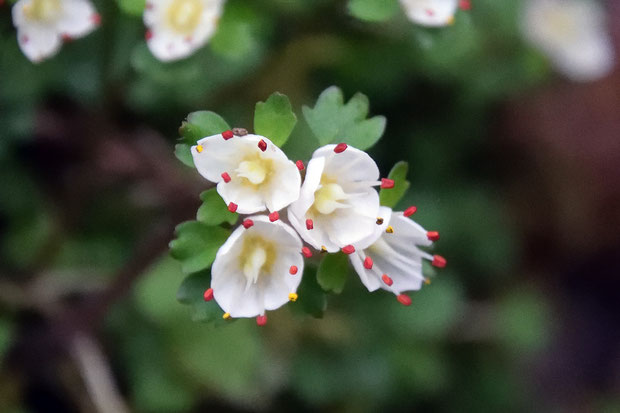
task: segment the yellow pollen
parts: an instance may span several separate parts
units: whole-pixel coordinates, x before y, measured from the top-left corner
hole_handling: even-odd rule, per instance
[[[394,232],[394,230],[392,226],[388,226],[386,229],[386,233],[390,233],[390,234]]]
[[[289,293],[288,297],[291,302],[295,302],[298,298],[298,294],[294,293]]]
[[[262,158],[258,152],[244,158],[242,162],[240,162],[235,172],[238,177],[245,178],[240,181],[246,185],[255,187],[259,185],[268,185],[272,176],[274,173],[274,163],[272,159],[268,159]]]
[[[227,312],[223,314],[222,318],[226,320],[230,319],[231,317],[230,313]]]
[[[447,21],[448,26],[449,25],[453,25],[455,21],[455,20],[454,16],[450,16]]]
[[[424,282],[426,285],[430,285],[431,284],[431,280],[429,278],[425,278]]]
[[[191,34],[196,28],[200,22],[200,20],[203,10],[203,6],[200,0],[173,0],[166,12],[166,19],[169,26],[176,32],[182,34]]]
[[[321,252],[323,253],[327,252],[327,250],[325,246],[321,246]]]
[[[61,10],[61,0],[32,0],[31,3],[27,4],[23,6],[23,11],[26,18],[30,20],[46,21],[50,21],[58,16]]]
[[[197,145],[196,148],[197,152],[200,153],[203,151],[203,147],[201,145]]]
[[[315,199],[312,208],[322,214],[328,215],[335,211],[336,209],[346,207],[347,205],[340,202],[348,198],[346,194],[341,186],[324,178],[322,180],[320,188],[314,193]]]
[[[384,219],[380,217],[377,217],[376,224],[378,225],[382,225],[384,221]]]

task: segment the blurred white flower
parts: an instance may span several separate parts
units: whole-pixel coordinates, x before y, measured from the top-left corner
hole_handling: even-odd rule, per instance
[[[28,59],[36,63],[54,55],[59,51],[63,41],[69,40],[85,36],[100,24],[100,17],[89,0],[19,0],[12,8],[13,23],[17,30],[18,42],[21,49]]]
[[[378,167],[368,154],[345,144],[323,146],[316,150],[307,166],[305,178],[299,198],[288,208],[288,217],[291,223],[305,241],[315,248],[333,252],[370,236],[375,230],[375,223],[379,207],[379,195],[373,187],[381,184]],[[393,186],[393,181],[383,180],[383,186]]]
[[[214,35],[223,8],[224,0],[147,0],[143,18],[144,22],[147,27],[146,38],[148,46],[155,57],[162,61],[168,61],[180,59],[189,56],[196,50],[204,45]]]
[[[232,131],[226,131],[221,134],[203,138],[191,150],[194,162],[199,173],[207,180],[218,183],[217,191],[228,205],[230,211],[245,214],[255,213],[268,209],[272,220],[278,220],[277,211],[289,205],[299,197],[301,182],[300,172],[295,163],[289,160],[282,150],[272,143],[268,138],[257,135],[234,136]]]
[[[610,72],[614,65],[614,54],[611,39],[607,31],[605,19],[605,12],[597,2],[590,0],[528,0],[525,6],[522,21],[522,30],[526,39],[548,56],[555,68],[569,78],[576,81],[588,81],[600,78]]]
[[[440,237],[436,231],[427,231],[408,217],[416,211],[414,206],[403,212],[394,212],[389,208],[381,206],[374,234],[354,245],[355,251],[349,255],[350,260],[362,282],[371,292],[381,288],[395,294],[399,302],[408,306],[411,302],[410,297],[402,293],[406,291],[419,290],[426,279],[423,274],[423,259],[428,259],[435,267],[442,267],[446,266],[446,260],[438,255],[432,255],[418,248],[419,246],[428,247]]]
[[[453,23],[454,18],[458,5],[458,0],[400,0],[405,12],[409,19],[418,24],[425,26],[437,27],[449,25]]]
[[[213,298],[226,313],[223,317],[257,317],[257,324],[266,323],[265,311],[277,309],[288,301],[294,301],[298,298],[296,292],[301,280],[304,264],[301,254],[302,242],[293,229],[280,221],[272,222],[265,216],[254,216],[245,220],[243,225],[236,229],[218,251],[211,271],[212,275],[211,288],[205,292],[205,301]]]

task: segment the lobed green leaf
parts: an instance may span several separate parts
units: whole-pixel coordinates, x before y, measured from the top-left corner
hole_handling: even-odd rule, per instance
[[[307,265],[304,270],[303,278],[297,292],[299,296],[297,303],[292,304],[293,307],[300,308],[305,313],[317,318],[322,318],[327,306],[327,298],[325,293],[318,284],[316,275],[317,271],[316,268]]]
[[[321,261],[317,275],[317,281],[323,290],[338,294],[342,292],[346,281],[349,270],[349,261],[348,256],[343,253],[339,252],[333,254],[329,254]]]
[[[171,256],[181,262],[183,272],[187,273],[191,273],[206,269],[213,263],[218,249],[226,240],[230,234],[229,230],[219,227],[209,226],[197,221],[190,221],[179,224],[176,229],[177,238],[170,242]]]
[[[408,163],[404,161],[401,161],[396,163],[390,172],[388,178],[394,180],[394,187],[389,189],[382,188],[380,191],[380,204],[387,207],[394,208],[396,205],[403,197],[410,186],[410,182],[406,180],[408,171]]]
[[[181,162],[187,166],[194,168],[195,167],[191,153],[190,149],[190,145],[184,143],[180,143],[175,145],[175,149],[174,154]]]
[[[202,193],[200,197],[203,202],[197,212],[197,220],[207,225],[216,226],[226,222],[232,225],[237,221],[238,215],[229,211],[225,203],[215,188],[213,188]]]
[[[226,121],[220,116],[217,113],[209,111],[197,111],[189,114],[186,120],[182,122],[179,132],[186,144],[191,146],[196,144],[197,141],[205,137],[221,133],[231,128]]]
[[[265,102],[258,102],[255,107],[254,124],[254,132],[268,138],[276,145],[281,146],[285,144],[295,126],[297,119],[290,102],[287,96],[275,91]]]

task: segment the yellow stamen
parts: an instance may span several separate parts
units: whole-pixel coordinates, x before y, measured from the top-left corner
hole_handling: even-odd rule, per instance
[[[227,312],[223,314],[222,318],[226,320],[230,319],[231,317],[230,313]]]
[[[447,19],[447,24],[449,25],[453,25],[455,21],[455,20],[454,16],[450,16],[448,20]]]
[[[326,253],[327,251],[326,247],[325,246],[321,246],[321,253]]]
[[[298,298],[298,294],[294,293],[289,293],[288,297],[291,302],[295,302]]]
[[[201,145],[197,145],[196,148],[197,152],[200,153],[203,151],[203,147]]]
[[[384,219],[380,217],[377,217],[376,222],[377,225],[382,225],[384,221]]]
[[[425,278],[424,282],[426,285],[430,285],[431,284],[431,280],[429,278]]]
[[[388,226],[386,229],[386,233],[390,233],[390,234],[394,232],[394,230],[392,226]]]

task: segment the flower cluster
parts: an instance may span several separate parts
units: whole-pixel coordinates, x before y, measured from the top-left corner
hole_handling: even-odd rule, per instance
[[[204,292],[204,300],[214,299],[225,312],[224,317],[256,317],[257,324],[262,325],[267,321],[265,313],[297,299],[297,292],[304,269],[304,258],[310,258],[317,252],[347,254],[351,264],[369,291],[383,289],[392,292],[403,305],[411,305],[411,298],[403,292],[420,289],[426,279],[422,272],[423,259],[438,267],[444,267],[447,261],[439,255],[432,255],[420,248],[429,246],[440,237],[436,231],[427,231],[409,218],[417,210],[414,206],[399,212],[380,206],[379,195],[374,187],[394,188],[394,181],[386,178],[381,179],[377,165],[368,154],[344,143],[326,145],[316,150],[306,167],[302,161],[293,162],[267,137],[250,134],[240,128],[200,139],[190,150],[198,172],[207,180],[217,183],[217,191],[232,212],[247,215],[220,248],[211,269],[211,287]]]

